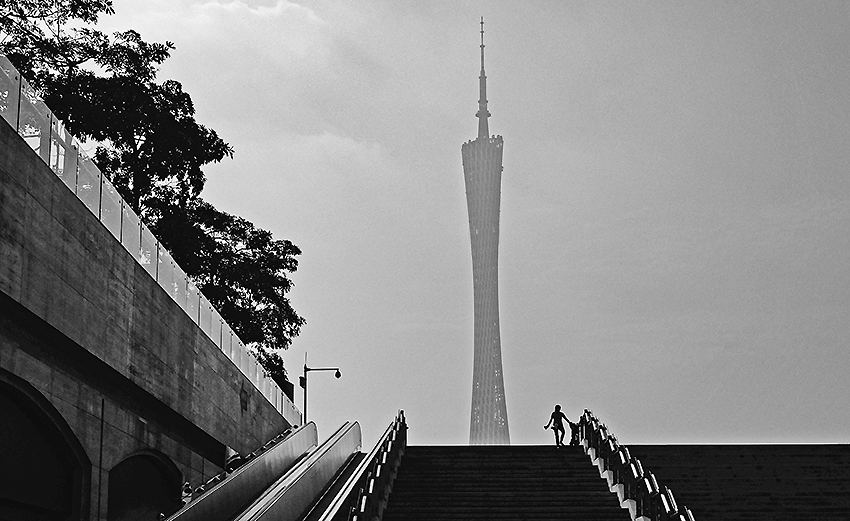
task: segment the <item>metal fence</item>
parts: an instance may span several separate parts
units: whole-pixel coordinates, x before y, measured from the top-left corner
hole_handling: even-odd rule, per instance
[[[9,124],[98,219],[160,286],[231,360],[291,425],[301,425],[301,413],[272,379],[266,376],[257,361],[234,332],[161,244],[84,151],[77,139],[69,134],[61,122],[47,107],[36,92],[20,74],[4,55],[0,54],[0,116]]]

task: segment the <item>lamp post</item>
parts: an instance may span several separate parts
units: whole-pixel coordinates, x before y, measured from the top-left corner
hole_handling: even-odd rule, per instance
[[[303,424],[306,425],[307,421],[307,376],[310,371],[335,371],[335,376],[337,379],[341,378],[341,373],[339,367],[326,367],[312,368],[307,366],[307,354],[305,351],[305,362],[303,368],[303,375],[299,379],[299,384],[303,389],[304,400],[303,411]]]

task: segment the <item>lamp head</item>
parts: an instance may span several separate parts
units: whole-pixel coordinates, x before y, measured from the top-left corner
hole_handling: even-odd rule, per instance
[[[341,378],[341,374],[340,370],[337,369],[335,373],[335,377],[338,379]]]

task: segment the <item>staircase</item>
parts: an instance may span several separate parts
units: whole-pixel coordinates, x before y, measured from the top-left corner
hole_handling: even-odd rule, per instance
[[[599,473],[579,447],[529,446],[408,446],[403,457],[382,520],[389,521],[429,519],[451,520],[496,519],[527,520],[630,520],[628,511],[621,508]]]

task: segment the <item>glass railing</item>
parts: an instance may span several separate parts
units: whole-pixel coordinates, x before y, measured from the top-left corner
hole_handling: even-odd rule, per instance
[[[0,54],[0,115],[24,140],[150,275],[240,370],[291,425],[301,425],[301,414],[275,382],[265,374],[258,362],[235,333],[164,248],[81,147],[79,141],[68,133],[61,122],[47,107],[37,93],[19,73],[4,55]]]

